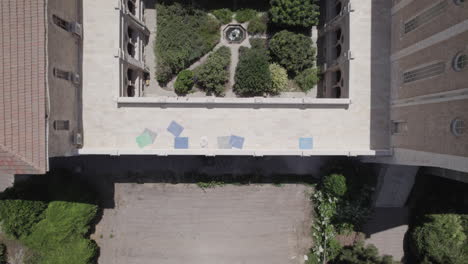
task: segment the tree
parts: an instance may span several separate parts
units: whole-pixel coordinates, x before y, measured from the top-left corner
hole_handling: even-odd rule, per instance
[[[234,91],[243,96],[263,95],[267,93],[271,92],[271,77],[269,67],[269,58],[265,49],[257,48],[250,49],[240,49],[241,56],[236,70]]]
[[[18,200],[8,200],[0,200],[0,221],[2,225],[2,230],[8,235],[12,237],[17,239],[21,237],[25,236],[31,233],[33,226],[43,218],[43,213],[47,206],[46,202],[40,201]]]
[[[230,9],[224,8],[223,9],[219,9],[212,11],[212,13],[217,19],[221,21],[222,24],[229,24],[232,20],[233,14],[234,14]]]
[[[190,70],[183,70],[178,74],[177,79],[174,85],[175,91],[176,93],[180,95],[184,95],[188,93],[192,88],[194,84],[194,73]]]
[[[319,7],[316,0],[272,0],[271,3],[270,15],[273,22],[282,26],[303,27],[310,27],[318,24],[319,11]]]
[[[240,23],[244,23],[253,19],[254,19],[257,14],[257,13],[255,10],[251,9],[242,9],[237,11],[235,16],[236,20]]]
[[[426,222],[415,228],[411,235],[412,243],[414,252],[421,262],[428,263],[468,263],[468,241],[463,229],[461,218],[459,215],[453,214],[442,214],[440,215],[428,215],[426,218]]]
[[[384,257],[379,256],[378,249],[374,245],[370,244],[365,247],[363,242],[358,242],[355,246],[349,247],[344,248],[341,252],[331,263],[336,264],[391,264],[395,263],[391,256],[382,256]]]
[[[325,176],[322,182],[324,192],[333,197],[343,197],[347,190],[346,179],[343,175],[339,174],[330,174],[332,175]]]
[[[303,91],[306,92],[310,90],[315,87],[315,86],[318,82],[319,79],[316,68],[308,68],[297,75],[294,80]]]
[[[284,90],[288,82],[288,78],[287,73],[285,69],[279,65],[275,63],[271,64],[270,64],[269,68],[270,70],[272,82],[272,93],[278,94],[279,93]]]
[[[315,50],[312,46],[312,40],[304,35],[290,32],[286,30],[283,30],[273,36],[269,44],[270,52],[273,59],[275,61],[292,73],[296,75],[304,70],[313,66],[315,59]]]
[[[224,94],[225,86],[229,79],[229,69],[231,53],[230,49],[225,46],[221,47],[209,56],[206,62],[199,67],[195,69],[195,78],[198,85],[202,88],[208,93],[213,93],[217,95]]]
[[[252,35],[260,34],[264,34],[267,30],[267,26],[268,18],[266,14],[263,14],[259,16],[255,16],[249,23],[247,29],[248,33]]]

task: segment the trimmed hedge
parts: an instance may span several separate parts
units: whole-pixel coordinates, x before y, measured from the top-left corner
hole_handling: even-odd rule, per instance
[[[9,236],[16,239],[29,235],[35,224],[44,218],[43,213],[47,207],[47,203],[41,201],[19,200],[0,200],[0,219],[2,223],[2,230]]]
[[[415,254],[421,263],[468,263],[468,244],[467,237],[464,232],[461,216],[454,214],[442,214],[438,215],[428,215],[426,218],[426,222],[421,225],[416,227],[411,234],[412,248]]]
[[[269,68],[270,70],[272,82],[272,93],[278,94],[284,90],[288,83],[288,77],[287,72],[284,68],[279,65],[275,63],[274,64],[270,64]]]
[[[217,19],[221,21],[222,24],[229,24],[232,20],[234,14],[230,9],[225,8],[221,9],[213,10],[212,13]]]
[[[205,63],[195,69],[195,75],[196,83],[203,89],[208,93],[213,93],[217,95],[222,95],[224,92],[226,84],[229,80],[229,69],[231,57],[231,52],[229,48],[225,46],[223,46],[210,55]]]
[[[318,0],[271,0],[271,7],[270,12],[271,18],[273,22],[282,26],[299,27],[310,27],[318,24],[319,10]]]
[[[175,91],[178,95],[184,95],[191,91],[193,87],[194,83],[194,73],[190,70],[182,70],[178,75],[176,81],[174,85]]]
[[[277,62],[291,73],[295,75],[313,66],[315,59],[315,50],[312,46],[312,40],[308,37],[285,30],[283,30],[275,34],[272,38],[269,44],[270,53],[274,61]]]
[[[253,19],[257,16],[257,11],[256,11],[252,9],[241,9],[237,11],[236,12],[235,19],[240,23],[244,23]]]
[[[315,87],[319,80],[317,68],[309,68],[300,73],[295,77],[295,81],[302,90],[302,91],[306,92],[310,90]]]
[[[161,84],[165,84],[171,80],[173,76],[177,74],[182,70],[188,68],[191,64],[214,48],[220,38],[220,31],[219,33],[220,22],[216,19],[205,12],[204,11],[184,6],[178,3],[175,3],[171,5],[157,4],[156,7],[158,13],[157,22],[157,32],[155,50],[157,67],[156,68],[156,78]]]
[[[255,16],[249,23],[247,29],[248,33],[252,35],[261,34],[262,34],[266,33],[267,29],[268,17],[266,14],[263,14],[259,16]]]
[[[241,96],[250,96],[263,95],[271,92],[272,82],[269,67],[269,58],[265,49],[257,48],[253,48],[249,49],[245,48],[241,48],[239,62],[236,70],[235,79],[234,91]]]
[[[364,243],[361,241],[356,244],[356,245],[349,247],[344,248],[338,256],[333,260],[329,263],[336,264],[394,264],[399,263],[394,261],[392,257],[387,255],[380,256],[378,250],[375,246],[371,244],[364,246]]]

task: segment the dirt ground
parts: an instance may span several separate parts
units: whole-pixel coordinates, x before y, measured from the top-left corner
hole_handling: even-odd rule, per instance
[[[106,209],[93,237],[101,247],[99,264],[152,264],[179,264],[183,263],[200,264],[275,264],[304,263],[304,256],[312,244],[310,232],[312,221],[311,213],[312,207],[309,197],[313,189],[305,185],[289,184],[280,186],[268,185],[249,185],[241,186],[229,185],[208,189],[202,189],[193,184],[179,184],[175,185],[156,183],[137,184],[133,183],[115,183],[115,208]]]

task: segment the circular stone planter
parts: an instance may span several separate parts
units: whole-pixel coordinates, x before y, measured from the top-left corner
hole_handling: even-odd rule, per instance
[[[231,44],[238,44],[242,43],[245,39],[247,34],[245,29],[239,24],[231,24],[227,26],[226,27],[223,32],[223,37]]]

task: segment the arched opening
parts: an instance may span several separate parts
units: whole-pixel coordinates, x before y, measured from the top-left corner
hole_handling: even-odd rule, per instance
[[[134,34],[134,32],[132,28],[128,27],[127,30],[128,38],[131,40],[133,38]]]
[[[340,41],[342,37],[342,31],[341,29],[337,29],[335,32],[336,37],[336,41],[339,42],[340,42]]]
[[[341,55],[342,49],[341,44],[338,44],[335,48],[335,59],[340,57]]]
[[[334,83],[336,83],[340,82],[340,81],[342,77],[342,75],[341,70],[338,70],[334,72]]]
[[[338,16],[340,13],[342,9],[342,4],[339,0],[335,6],[335,16]]]

